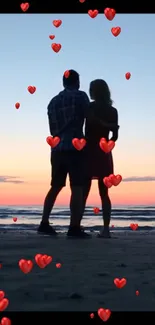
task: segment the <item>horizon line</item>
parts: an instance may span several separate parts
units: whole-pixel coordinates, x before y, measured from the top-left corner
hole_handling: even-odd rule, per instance
[[[136,207],[136,206],[140,207],[139,206],[143,207],[143,206],[147,207],[145,206],[151,206],[149,207],[155,206],[155,202],[151,204],[147,203],[149,204],[133,204],[135,203],[129,204],[113,204],[112,207],[119,206],[119,207],[123,206],[121,207],[128,206],[132,206]],[[42,206],[43,208],[43,204],[0,204],[0,207],[14,206],[18,207],[18,206],[22,207],[33,206],[31,207],[36,206]],[[70,208],[69,207],[68,203],[67,205],[61,204],[57,204],[59,205],[55,205],[54,208],[59,207],[66,207]],[[90,207],[99,206],[102,204],[90,204],[86,205],[86,207]]]

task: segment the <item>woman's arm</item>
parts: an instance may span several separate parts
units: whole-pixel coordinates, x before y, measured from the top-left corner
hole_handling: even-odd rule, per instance
[[[113,134],[110,140],[116,142],[118,138],[118,132],[119,126],[118,128],[114,128],[112,131]],[[115,108],[114,119],[115,120],[117,127],[118,125],[118,113],[116,109]]]
[[[107,127],[107,128],[111,130],[109,131],[113,131],[113,129],[119,129],[119,125],[115,124],[117,123],[112,123],[104,122],[104,121],[99,119],[95,117],[96,122],[103,126],[103,127]]]
[[[88,133],[86,132],[87,126],[87,122],[88,124],[90,123],[94,124],[95,121],[96,123],[101,125],[104,128],[108,128],[109,131],[112,131],[113,134],[111,139],[110,140],[116,141],[118,137],[118,131],[119,127],[118,122],[118,114],[116,109],[114,109],[113,115],[113,119],[111,119],[115,122],[113,123],[109,123],[97,117],[90,111],[89,117],[87,120],[86,118],[85,133]]]

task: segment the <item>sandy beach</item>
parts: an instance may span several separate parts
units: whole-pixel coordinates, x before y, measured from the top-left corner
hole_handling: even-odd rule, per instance
[[[9,300],[9,305],[5,311],[96,311],[100,308],[107,308],[113,311],[155,311],[155,260],[154,256],[155,246],[155,232],[148,232],[132,231],[114,234],[112,239],[97,239],[94,235],[92,239],[82,240],[68,239],[62,234],[57,240],[46,236],[24,232],[1,231],[0,236],[1,236],[0,247],[0,263],[3,265],[0,269],[0,290],[4,291],[6,296]],[[36,254],[46,254],[53,257],[53,261],[43,269],[39,268],[34,259]],[[31,273],[25,274],[19,268],[18,263],[20,259],[32,260],[34,264]],[[117,288],[114,283],[114,278],[125,278],[128,283],[121,289]],[[56,267],[56,263],[61,263],[61,268]],[[139,291],[139,295],[136,295],[136,291]]]

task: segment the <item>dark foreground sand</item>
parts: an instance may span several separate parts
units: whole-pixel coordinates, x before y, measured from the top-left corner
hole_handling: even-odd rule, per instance
[[[117,239],[98,239],[94,237],[89,240],[78,240],[68,239],[62,234],[59,239],[55,239],[45,236],[29,234],[25,232],[15,233],[11,232],[0,232],[0,262],[3,266],[0,270],[0,290],[4,290],[10,303],[6,311],[96,311],[100,308],[107,308],[113,311],[155,311],[155,233],[151,232],[146,232],[133,231],[123,234],[117,233]],[[53,261],[45,269],[41,269],[35,264],[33,269],[29,274],[25,274],[19,269],[18,262],[21,258],[34,260],[34,255],[39,254],[53,255]],[[121,289],[116,288],[113,282],[116,277],[128,279],[125,287]],[[55,265],[62,262],[62,267],[58,270]],[[139,296],[136,296],[136,290],[139,290]]]

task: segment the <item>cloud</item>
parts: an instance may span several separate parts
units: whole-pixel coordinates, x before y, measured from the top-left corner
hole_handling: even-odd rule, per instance
[[[127,177],[122,180],[124,182],[146,182],[155,181],[155,176],[145,176],[141,177],[137,176],[139,177],[135,176],[131,176],[133,177]]]
[[[10,183],[17,184],[26,183],[23,181],[18,179],[18,177],[10,176],[0,176],[0,183]]]
[[[122,182],[150,182],[155,181],[155,176],[143,176],[141,177],[137,176],[133,176],[131,177],[127,177],[122,179]],[[7,183],[18,184],[22,184],[26,182],[22,180],[21,181],[19,177],[11,176],[0,176],[0,183]]]

